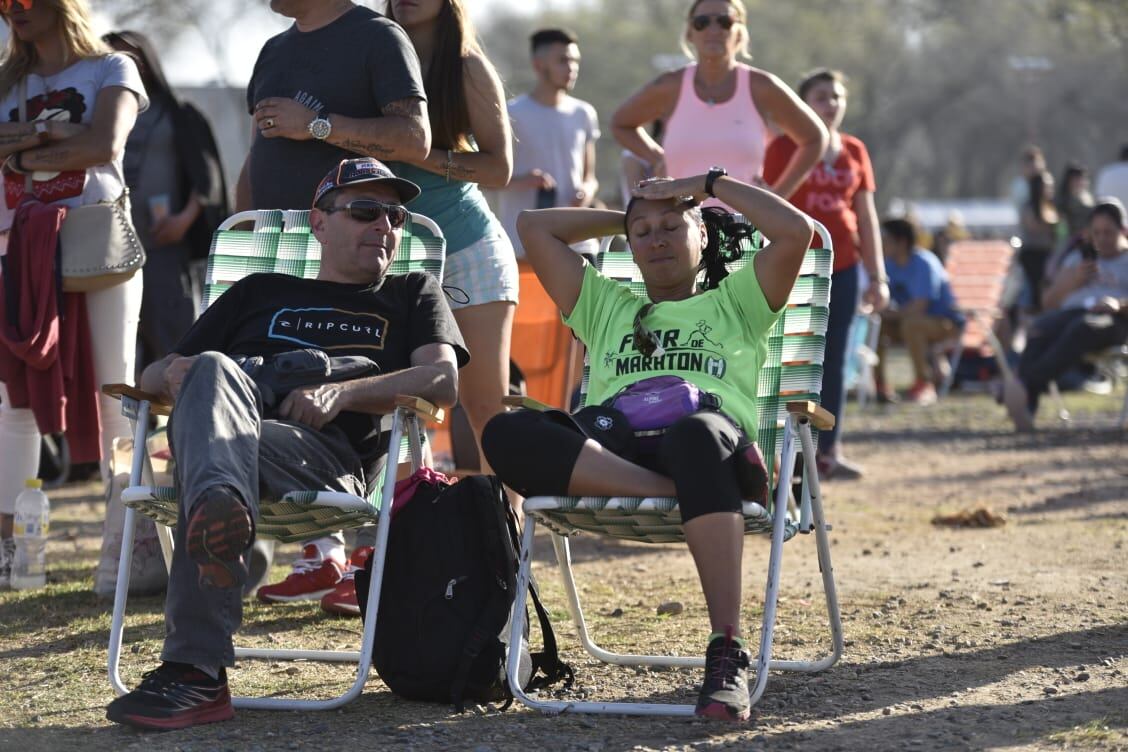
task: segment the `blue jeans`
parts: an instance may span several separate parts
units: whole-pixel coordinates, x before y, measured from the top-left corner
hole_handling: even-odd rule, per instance
[[[361,462],[343,434],[334,427],[319,431],[299,423],[261,419],[261,398],[257,386],[230,358],[215,351],[201,354],[184,378],[169,424],[170,447],[176,459],[176,481],[179,503],[174,552],[165,606],[166,636],[161,660],[208,666],[234,665],[233,634],[242,622],[242,591],[240,587],[222,589],[200,588],[197,565],[187,556],[187,522],[195,505],[207,489],[220,485],[236,490],[256,519],[259,498],[275,500],[292,490],[340,491],[363,496],[365,492]]]
[[[857,263],[850,267],[833,273],[831,280],[831,295],[829,305],[829,315],[825,346],[821,398],[821,406],[836,416],[835,426],[829,430],[820,431],[818,435],[818,450],[822,455],[832,452],[838,440],[843,420],[842,408],[846,400],[846,357],[860,293],[859,284],[860,270]]]

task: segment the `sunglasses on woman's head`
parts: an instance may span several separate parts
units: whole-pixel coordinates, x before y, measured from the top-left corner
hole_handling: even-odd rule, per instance
[[[18,7],[25,11],[30,11],[33,4],[33,0],[0,0],[0,14],[7,14],[17,7]]]
[[[405,223],[409,212],[403,205],[384,203],[368,199],[357,199],[340,206],[331,207],[321,210],[327,214],[331,214],[342,211],[347,211],[349,217],[357,222],[369,223],[381,220],[386,216],[392,228],[402,227]]]
[[[694,29],[698,31],[705,30],[711,23],[715,22],[721,29],[726,31],[731,29],[735,22],[732,16],[725,14],[700,14],[694,16],[691,22]]]

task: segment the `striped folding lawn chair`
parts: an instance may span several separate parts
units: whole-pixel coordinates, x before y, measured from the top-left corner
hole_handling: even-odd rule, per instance
[[[808,251],[785,311],[769,334],[768,351],[758,384],[759,427],[757,439],[768,463],[769,476],[778,478],[773,502],[766,507],[747,501],[743,506],[745,533],[768,535],[771,541],[759,652],[756,658],[756,681],[749,695],[754,705],[765,689],[769,669],[814,672],[831,667],[841,655],[843,641],[826,524],[824,519],[815,460],[814,428],[833,427],[834,417],[818,406],[828,309],[833,252],[828,231],[816,223],[824,247]],[[612,664],[702,668],[705,659],[696,657],[620,654],[599,647],[587,631],[572,570],[568,536],[583,531],[632,541],[665,543],[685,540],[676,498],[531,497],[524,502],[525,518],[515,603],[523,603],[531,575],[532,550],[537,523],[544,524],[551,532],[571,612],[582,645],[595,658]],[[831,651],[814,661],[772,659],[772,643],[779,587],[783,543],[797,534],[814,531],[829,620]],[[510,688],[522,703],[547,713],[573,712],[642,715],[692,716],[695,706],[647,703],[549,700],[524,693],[518,680],[519,652],[511,647],[507,667]],[[604,274],[620,281],[641,296],[646,290],[629,252],[610,252],[606,240],[595,266]],[[798,455],[802,454],[802,481],[797,515],[788,508]],[[513,609],[509,645],[520,645],[526,618],[523,607]],[[514,406],[538,407],[525,398],[510,398],[507,403]],[[751,252],[729,270],[750,262]]]
[[[299,541],[350,528],[378,524],[376,550],[360,651],[235,648],[236,658],[358,662],[356,680],[345,693],[327,700],[304,700],[270,697],[233,699],[237,708],[322,710],[338,707],[359,696],[369,673],[391,506],[398,462],[387,462],[384,476],[367,499],[344,493],[295,489],[279,499],[262,499],[256,527],[257,535],[285,542]],[[308,210],[265,210],[237,213],[223,222],[215,233],[207,267],[205,305],[210,305],[235,282],[251,273],[274,272],[309,278],[316,277],[320,266],[320,245],[310,230]],[[146,452],[133,452],[130,486],[121,493],[126,512],[109,642],[109,677],[117,695],[127,692],[119,673],[125,607],[129,584],[134,514],[141,513],[157,522],[166,565],[171,564],[172,538],[169,528],[177,522],[177,489],[142,484],[153,476]],[[413,213],[403,232],[397,255],[388,271],[393,275],[422,270],[442,278],[445,242],[439,227],[429,218]],[[444,411],[421,399],[402,395],[392,416],[385,416],[384,428],[390,431],[389,447],[398,447],[399,462],[411,461],[414,470],[423,464],[422,419],[441,422]],[[168,415],[171,407],[131,386],[118,384],[103,386],[103,392],[122,399],[123,413],[130,418],[135,432],[134,447],[143,447],[150,414]],[[251,222],[251,229],[234,229]]]

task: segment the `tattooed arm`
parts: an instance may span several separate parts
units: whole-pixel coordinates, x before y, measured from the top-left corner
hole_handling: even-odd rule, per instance
[[[353,118],[331,113],[325,114],[332,126],[329,143],[364,156],[371,156],[383,161],[396,160],[419,162],[425,159],[430,149],[431,138],[426,102],[417,98],[395,100],[382,108],[382,117],[368,118]],[[308,129],[309,124],[318,115],[315,111],[290,98],[270,97],[257,102],[254,109],[255,125],[264,138],[288,138],[296,140],[309,140],[313,138]]]
[[[494,68],[484,56],[474,53],[463,59],[463,73],[469,118],[470,132],[477,147],[477,151],[463,151],[434,148],[426,159],[413,164],[444,177],[448,174],[448,158],[450,178],[479,184],[488,188],[504,188],[510,180],[512,169],[512,147],[509,121],[502,84]]]
[[[54,171],[83,169],[111,161],[124,150],[126,139],[135,122],[138,110],[138,98],[134,92],[119,86],[110,86],[100,89],[96,97],[93,119],[89,128],[67,123],[60,123],[72,136],[24,151],[19,156],[19,164],[25,171],[40,170]]]

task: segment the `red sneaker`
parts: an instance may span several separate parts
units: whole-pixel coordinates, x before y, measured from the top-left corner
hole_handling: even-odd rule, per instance
[[[363,546],[354,550],[350,557],[347,570],[335,588],[321,599],[321,607],[326,612],[340,615],[353,616],[360,616],[360,610],[355,585],[355,574],[364,568],[374,552],[373,546]]]
[[[937,402],[937,395],[935,387],[931,382],[925,381],[916,381],[906,393],[906,400],[911,403],[923,406],[931,405]]]
[[[316,600],[331,592],[341,580],[345,569],[345,562],[332,555],[325,557],[315,544],[307,544],[303,549],[303,556],[294,563],[292,573],[282,582],[258,588],[257,598],[262,602],[284,602],[302,600]]]

